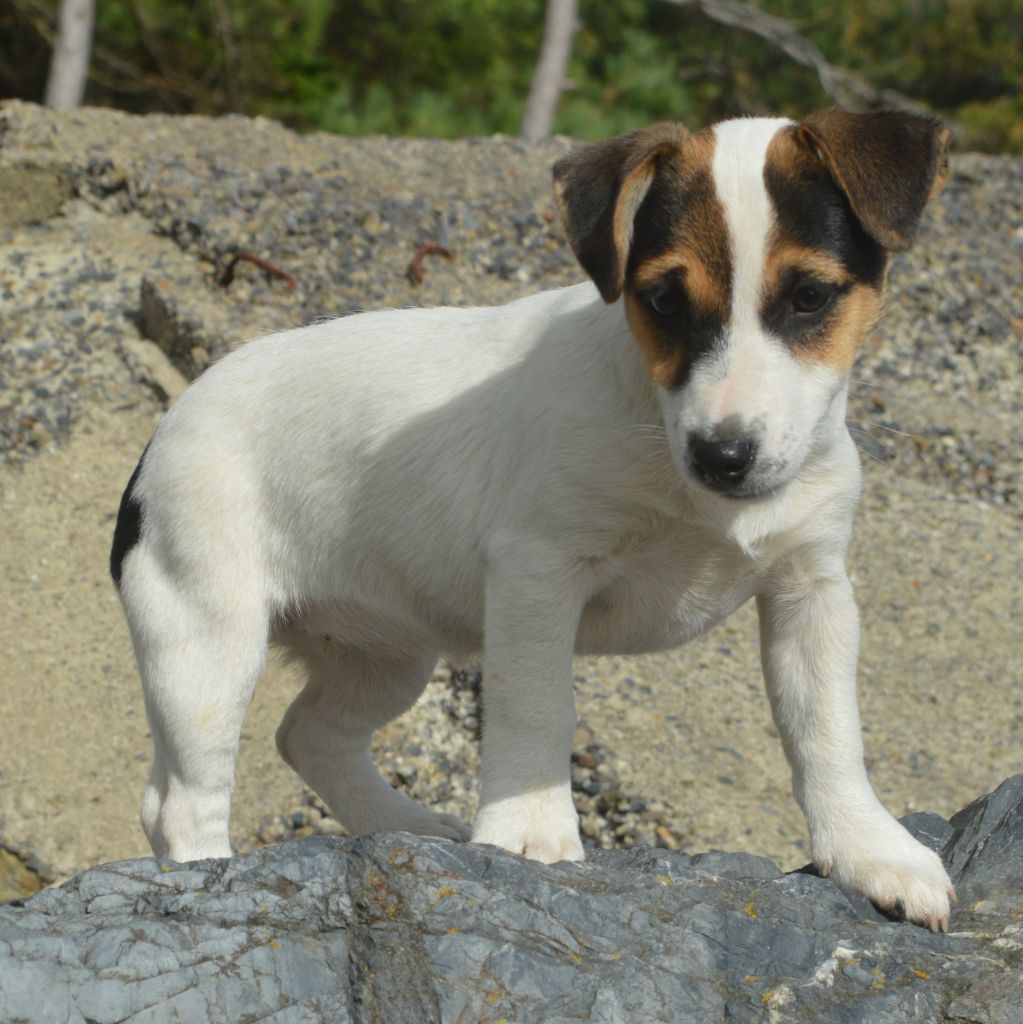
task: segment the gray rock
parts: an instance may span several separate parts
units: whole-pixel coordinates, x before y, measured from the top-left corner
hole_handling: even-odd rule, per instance
[[[187,378],[192,378],[229,350],[228,340],[234,326],[229,317],[206,293],[210,289],[200,276],[189,268],[171,278],[163,267],[163,272],[161,276],[143,275],[140,288],[140,324],[143,336],[155,343],[178,370]],[[182,307],[181,297],[185,293],[192,297],[186,308]]]
[[[950,823],[954,830],[942,852],[961,899],[968,901],[982,901],[985,906],[996,906],[1005,911],[1023,909],[1023,857],[1020,852],[1023,841],[1023,803],[1020,798],[1020,775],[1005,782],[990,794],[981,797],[953,816]]]
[[[174,866],[149,859],[101,866],[24,902],[0,907],[0,1021],[130,1021],[423,1022],[487,1021],[604,1022],[814,1021],[904,1024],[908,1021],[1014,1024],[1023,1020],[1023,922],[990,895],[1018,890],[1023,854],[1023,774],[956,815],[951,824],[933,815],[910,815],[907,826],[943,849],[963,893],[985,894],[979,903],[962,900],[947,936],[887,921],[866,901],[807,871],[784,875],[763,858],[717,853],[692,856],[660,850],[594,851],[587,863],[542,866],[491,848],[395,833],[351,840],[317,835],[227,860]]]
[[[16,161],[0,166],[0,194],[5,198],[0,205],[0,228],[7,228],[44,222],[59,213],[71,192],[70,183],[65,169],[56,164],[39,164],[29,161]]]

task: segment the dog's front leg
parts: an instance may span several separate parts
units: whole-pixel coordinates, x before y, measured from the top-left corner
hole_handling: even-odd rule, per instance
[[[487,574],[480,804],[472,835],[473,842],[489,843],[546,863],[584,859],[570,785],[570,755],[576,720],[572,676],[574,645],[583,602],[582,581],[543,544],[510,542],[491,552]]]
[[[859,634],[858,615],[850,584],[840,558],[808,555],[792,557],[774,571],[765,591],[758,598],[763,664],[772,710],[793,774],[795,795],[807,818],[814,861],[822,873],[867,896],[887,912],[939,931],[948,929],[949,899],[955,893],[939,857],[914,839],[881,804],[871,788],[865,770],[856,693],[856,665]]]

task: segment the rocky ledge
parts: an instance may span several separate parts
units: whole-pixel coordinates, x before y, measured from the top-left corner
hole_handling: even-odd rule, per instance
[[[743,854],[686,854],[650,849],[593,852],[587,864],[538,865],[492,848],[396,834],[354,839],[316,836],[227,860],[174,865],[147,858],[88,870],[57,889],[0,908],[0,1020],[34,1022],[252,1021],[297,1022],[621,1022],[802,1021],[904,1024],[908,1021],[1015,1024],[1023,1019],[1023,779],[1020,774],[951,817],[915,813],[904,821],[914,833],[942,853],[961,895],[947,936],[886,920],[870,903],[807,871],[782,875],[772,861]]]

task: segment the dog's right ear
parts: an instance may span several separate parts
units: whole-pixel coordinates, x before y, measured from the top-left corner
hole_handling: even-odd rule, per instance
[[[941,191],[947,179],[950,133],[935,119],[891,111],[852,114],[834,107],[810,115],[798,130],[797,137],[818,158],[847,197],[852,210],[868,234],[888,251],[903,251],[911,245],[927,202]]]
[[[682,124],[665,122],[586,146],[557,162],[553,169],[555,194],[561,218],[571,245],[580,264],[596,285],[605,302],[614,302],[622,291],[635,216],[665,159],[676,152],[687,133]]]

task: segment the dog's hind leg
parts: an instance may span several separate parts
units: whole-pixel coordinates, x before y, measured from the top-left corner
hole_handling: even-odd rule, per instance
[[[412,706],[425,688],[437,659],[436,652],[418,652],[414,654],[371,656],[340,647],[331,642],[302,639],[288,645],[304,663],[309,673],[307,684],[286,712],[275,738],[282,757],[326,803],[339,821],[353,834],[381,831],[404,831],[463,840],[469,837],[469,829],[454,816],[432,812],[390,786],[380,775],[369,754],[373,732]]]
[[[218,599],[209,586],[200,593],[181,581],[181,574],[170,573],[143,543],[126,564],[121,593],[136,648],[154,746],[154,759],[142,806],[142,825],[157,856],[179,861],[231,856],[228,831],[231,796],[242,721],[265,660],[268,616],[256,588],[233,588]]]

